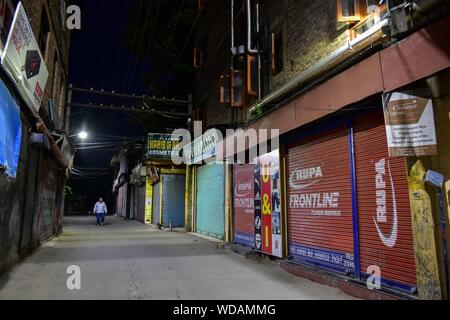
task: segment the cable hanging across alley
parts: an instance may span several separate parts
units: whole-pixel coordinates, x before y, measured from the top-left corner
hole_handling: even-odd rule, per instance
[[[176,30],[184,7],[185,1],[186,0],[182,0],[176,19],[176,21],[173,28],[172,27],[171,33],[169,37],[169,39],[165,47],[163,55],[163,60],[161,64],[160,64],[157,72],[155,72],[152,78],[152,82],[150,83],[156,82],[159,77],[163,69],[167,56],[170,44],[172,40]],[[147,62],[148,56],[147,55],[145,62],[146,60]],[[145,66],[146,62],[144,65]]]
[[[201,11],[199,11],[190,30],[185,42],[179,55],[174,66],[168,76],[162,88],[162,90],[166,88],[171,76],[176,69],[187,46],[195,28],[199,20],[201,15]]]

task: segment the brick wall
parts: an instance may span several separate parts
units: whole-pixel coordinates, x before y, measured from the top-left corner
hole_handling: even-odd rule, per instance
[[[195,106],[197,110],[203,109],[205,113],[205,117],[204,128],[217,125],[229,123],[232,121],[232,114],[230,106],[225,104],[220,104],[220,76],[230,71],[230,51],[231,43],[229,30],[230,26],[230,16],[229,1],[206,1],[206,7],[201,14],[197,26],[197,30],[195,46],[203,49],[204,59],[203,68],[196,71],[196,89],[194,97],[195,101]]]
[[[62,11],[62,5],[68,1],[54,0],[24,0],[23,4],[31,23],[36,39],[38,39],[41,26],[41,19],[44,9],[47,15],[50,29],[47,45],[47,49],[44,55],[44,59],[49,72],[49,76],[45,90],[45,94],[43,103],[48,113],[48,102],[51,97],[58,108],[59,117],[63,122],[65,115],[65,104],[67,91],[68,81],[69,47],[70,41],[69,31],[65,26],[65,15],[63,22]]]
[[[320,60],[328,55],[349,40],[348,24],[337,22],[337,5],[335,0],[280,0],[276,1],[266,0],[263,3],[264,12],[268,21],[268,26],[270,33],[282,31],[284,34],[284,70],[276,75],[270,75],[270,91],[274,90]]]
[[[283,32],[284,48],[284,66],[283,71],[275,75],[271,71],[270,67],[266,68],[266,94],[275,90],[285,83],[335,50],[349,40],[349,25],[337,22],[337,5],[335,0],[261,0],[262,14],[266,32],[265,37],[271,38],[271,32]],[[230,1],[207,1],[207,5],[197,26],[196,46],[204,48],[205,60],[204,67],[196,73],[196,89],[195,100],[197,109],[201,107],[206,108],[206,125],[210,126],[232,122],[232,108],[228,105],[219,102],[220,87],[219,82],[220,75],[229,71],[231,58],[230,7]],[[236,23],[236,45],[246,44],[246,9],[238,17]],[[235,14],[237,15],[246,2],[242,0],[235,0]],[[242,121],[245,113],[238,109],[236,119]],[[270,52],[266,52],[266,62],[270,64]],[[270,48],[271,39],[265,39]]]

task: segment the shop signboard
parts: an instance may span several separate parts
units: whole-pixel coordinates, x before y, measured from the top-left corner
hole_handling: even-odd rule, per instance
[[[148,141],[147,158],[150,160],[170,160],[174,157],[178,157],[179,151],[175,149],[182,140],[182,137],[178,135],[169,134],[151,133],[148,136]]]
[[[156,166],[147,166],[147,178],[152,185],[157,183],[158,181],[159,183],[159,175]]]
[[[255,184],[254,188],[255,196],[254,203],[255,217],[255,248],[260,251],[266,254],[278,257],[282,257],[283,252],[282,243],[282,225],[281,202],[280,160],[279,151],[277,150],[256,159],[255,170]]]
[[[185,161],[188,165],[198,164],[207,159],[215,158],[217,154],[217,144],[219,141],[219,134],[217,130],[211,129],[190,144],[186,145],[183,149],[183,153]]]
[[[437,155],[437,142],[432,99],[425,98],[405,93],[397,92],[384,95],[384,113],[388,144],[390,157],[420,157]]]
[[[21,2],[19,2],[15,14],[10,32],[6,43],[5,48],[1,54],[1,64],[3,68],[15,84],[19,92],[32,111],[37,114],[40,108],[49,74],[42,55],[35,37],[29,20]]]
[[[145,207],[145,224],[152,224],[152,216],[153,196],[153,186],[152,181],[148,178],[147,177],[146,184],[146,188]]]

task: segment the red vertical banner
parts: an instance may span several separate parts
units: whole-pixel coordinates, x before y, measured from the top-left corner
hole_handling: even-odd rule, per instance
[[[261,174],[261,201],[262,223],[262,252],[272,255],[272,204],[271,165],[271,156],[264,157],[264,156],[260,158]]]

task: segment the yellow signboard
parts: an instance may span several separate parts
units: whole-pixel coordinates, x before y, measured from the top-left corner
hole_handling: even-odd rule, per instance
[[[147,224],[151,224],[152,222],[152,202],[153,190],[153,186],[151,180],[147,178],[146,183],[146,189],[145,208],[145,223]]]

